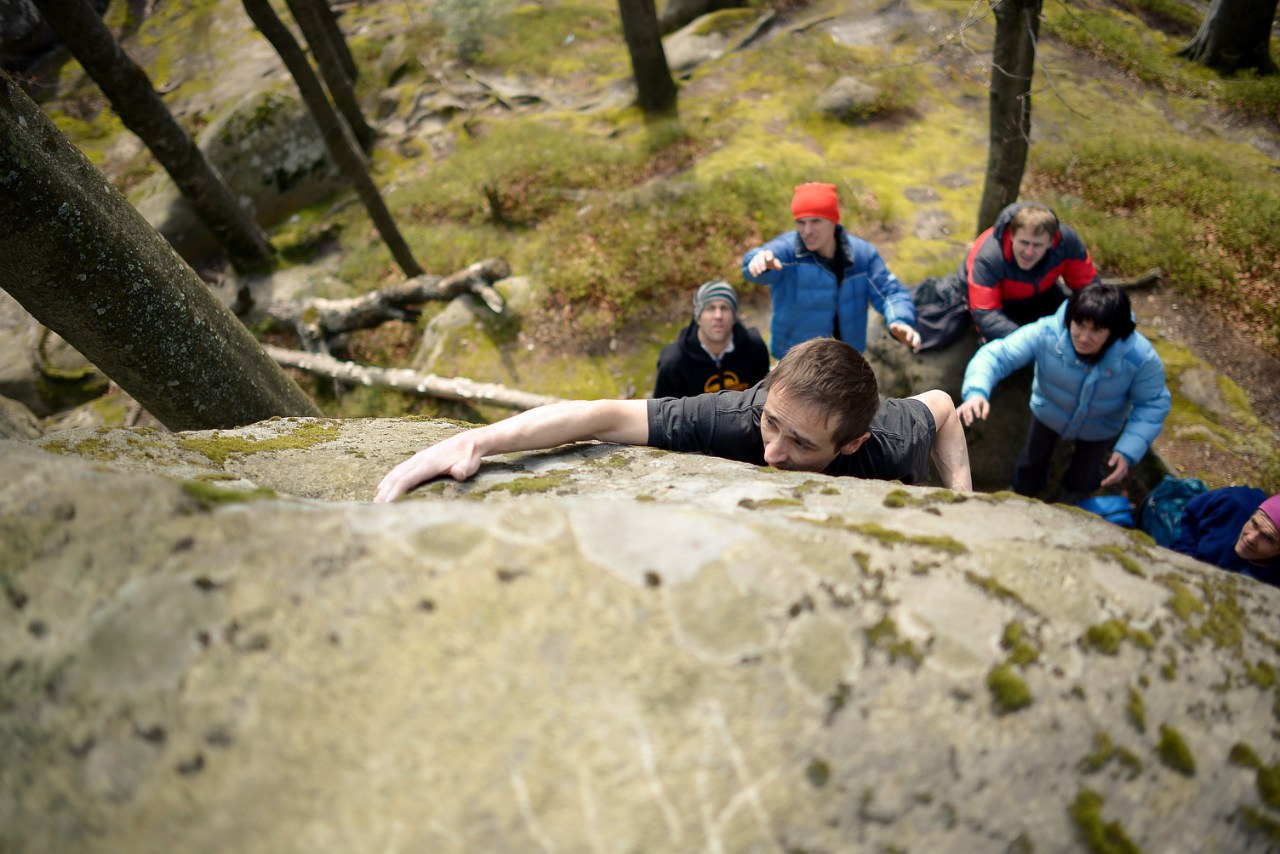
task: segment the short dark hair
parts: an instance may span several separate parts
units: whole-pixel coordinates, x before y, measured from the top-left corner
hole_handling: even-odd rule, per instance
[[[1108,347],[1112,341],[1127,339],[1135,330],[1136,324],[1133,318],[1130,300],[1125,290],[1117,286],[1098,283],[1089,285],[1072,293],[1068,303],[1064,322],[1068,327],[1072,321],[1090,320],[1095,326],[1109,330]]]
[[[880,404],[876,377],[870,365],[858,350],[846,343],[832,338],[815,338],[791,348],[764,381],[764,389],[784,388],[788,397],[817,408],[830,419],[836,417],[833,439],[838,448],[867,432]]]
[[[1028,202],[1022,204],[1014,213],[1008,226],[1008,232],[1012,236],[1025,229],[1035,233],[1043,233],[1052,238],[1058,234],[1059,224],[1056,215],[1051,209],[1044,205],[1036,202]]]

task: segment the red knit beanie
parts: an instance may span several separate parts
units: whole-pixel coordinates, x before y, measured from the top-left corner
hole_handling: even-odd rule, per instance
[[[839,225],[840,220],[836,185],[821,183],[806,183],[796,187],[791,206],[793,218],[798,219],[802,217],[821,217]]]

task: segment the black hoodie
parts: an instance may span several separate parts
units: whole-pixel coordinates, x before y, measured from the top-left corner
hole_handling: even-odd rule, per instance
[[[724,390],[745,390],[764,378],[769,370],[769,356],[767,348],[759,331],[735,320],[733,328],[733,351],[723,355],[718,366],[699,341],[696,320],[682,330],[676,342],[668,345],[661,351],[658,361],[658,371],[654,397],[685,397]]]

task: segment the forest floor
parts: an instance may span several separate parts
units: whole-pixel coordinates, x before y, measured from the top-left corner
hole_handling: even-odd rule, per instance
[[[1140,325],[1154,329],[1162,336],[1183,345],[1197,357],[1224,374],[1246,392],[1254,413],[1263,424],[1280,436],[1280,358],[1257,342],[1253,328],[1221,319],[1208,306],[1167,289],[1158,288],[1134,297],[1134,308]],[[1167,432],[1157,440],[1156,448],[1175,473],[1202,472],[1210,475],[1215,485],[1237,484],[1258,485],[1257,460],[1245,455],[1225,451],[1208,442],[1181,440]]]
[[[1246,393],[1259,422],[1280,434],[1280,360],[1274,342],[1260,341],[1258,327],[1232,320],[1227,309],[1180,293],[1168,284],[1133,293],[1134,305],[1140,326],[1170,341],[1184,345],[1194,356],[1226,375]],[[1156,445],[1161,455],[1177,473],[1198,473],[1215,485],[1258,482],[1259,458],[1193,437],[1183,439],[1167,429]],[[237,44],[237,59],[195,91],[198,100],[184,104],[185,110],[198,112],[250,87],[276,66],[275,57],[263,42],[251,39]],[[759,91],[734,89],[732,71],[724,70],[685,82],[682,98],[706,97],[706,89],[719,98],[715,109],[728,112],[734,103],[761,99]],[[964,87],[973,78],[981,80],[986,70],[973,54],[954,50],[946,75],[937,72],[929,79],[945,88],[948,97],[960,103],[981,103]],[[1101,79],[1120,93],[1127,106],[1133,79],[1091,56],[1070,48],[1054,48],[1062,52],[1060,68],[1072,68],[1085,80]],[[514,116],[547,109],[548,101],[587,112],[590,102],[601,100],[601,93],[588,85],[585,95],[564,79],[542,106],[489,111]],[[417,346],[423,330],[407,323],[377,333],[381,340],[369,350],[407,355]],[[625,327],[608,348],[622,354],[654,350],[654,324]],[[889,139],[889,148],[875,151],[887,161],[916,122],[904,119],[898,129],[893,121],[870,125],[863,136]],[[551,339],[531,329],[528,335],[540,343],[536,352],[530,343],[525,376],[538,373],[533,365],[545,362],[548,370],[568,369],[551,354],[564,349],[546,345]],[[898,267],[907,253],[898,244],[903,234],[866,232],[862,234],[880,247],[904,281],[915,278]],[[1260,135],[1251,122],[1224,123],[1216,130],[1224,140],[1244,142],[1259,136],[1271,138],[1273,128]],[[768,326],[768,294],[744,294],[745,317],[765,330]],[[332,256],[293,266],[286,275],[300,281],[306,279],[310,268],[329,276],[335,266]],[[1037,133],[1051,139],[1060,131],[1064,121],[1043,108],[1037,115]],[[805,137],[800,142],[834,163],[834,143]],[[409,140],[410,132],[399,140],[391,133],[379,147],[391,149]],[[779,118],[764,128],[766,134],[780,133],[789,121]],[[398,176],[402,184],[421,180],[421,172]],[[1248,432],[1249,424],[1229,424],[1233,430]],[[745,126],[734,129],[739,137],[752,132]],[[939,187],[942,196],[949,198],[947,187]],[[635,388],[630,393],[644,394],[645,388]],[[393,4],[382,7],[390,14]],[[779,108],[778,116],[790,115]],[[778,141],[766,136],[771,146]]]

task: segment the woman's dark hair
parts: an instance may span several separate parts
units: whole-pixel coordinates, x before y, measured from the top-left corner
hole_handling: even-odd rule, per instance
[[[1136,329],[1129,298],[1124,290],[1114,285],[1093,284],[1072,293],[1068,304],[1064,322],[1068,327],[1072,321],[1090,320],[1097,327],[1109,330],[1108,347],[1113,341],[1127,339]]]

